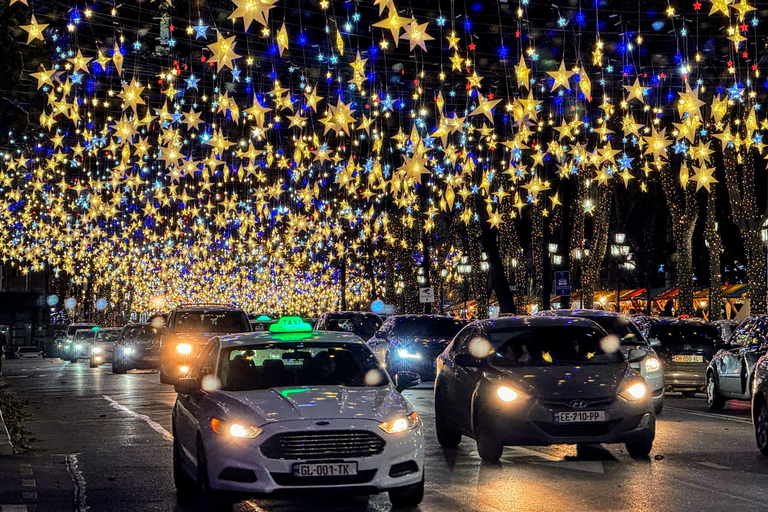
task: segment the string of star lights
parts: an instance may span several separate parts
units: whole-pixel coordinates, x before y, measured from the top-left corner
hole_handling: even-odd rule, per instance
[[[112,309],[130,312],[159,311],[181,301],[230,302],[253,312],[312,315],[341,306],[343,293],[350,307],[362,307],[379,297],[407,312],[420,311],[418,281],[434,283],[445,273],[451,298],[460,297],[456,257],[471,259],[470,290],[484,312],[494,296],[480,267],[481,252],[492,251],[491,264],[516,265],[493,273],[492,288],[516,286],[520,306],[526,291],[542,302],[547,239],[560,239],[560,252],[578,272],[586,306],[591,305],[605,254],[613,192],[663,182],[673,220],[680,311],[692,313],[693,295],[690,244],[701,188],[736,187],[743,191],[734,212],[748,251],[753,313],[766,313],[765,247],[760,237],[766,221],[754,195],[755,160],[766,153],[761,134],[768,127],[761,106],[767,84],[761,77],[762,14],[745,0],[673,1],[664,9],[652,2],[540,5],[524,0],[490,3],[305,0],[289,3],[279,0],[126,0],[120,3],[7,0],[0,25],[13,37],[23,70],[6,70],[11,84],[6,133],[0,134],[0,261],[25,274],[45,270],[68,283],[68,293],[85,301],[104,296]],[[717,184],[712,172],[723,164],[728,184]],[[724,163],[709,157],[725,149]]]

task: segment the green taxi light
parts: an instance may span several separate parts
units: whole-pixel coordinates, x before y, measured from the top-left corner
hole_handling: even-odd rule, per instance
[[[285,333],[308,332],[312,332],[312,327],[309,323],[304,322],[302,318],[294,316],[288,316],[282,317],[276,323],[271,325],[268,332],[275,333]]]
[[[95,331],[99,331],[100,329],[100,327],[96,326],[95,326],[90,330]]]
[[[261,315],[255,320],[258,321],[271,321],[272,319],[270,316],[266,315]]]

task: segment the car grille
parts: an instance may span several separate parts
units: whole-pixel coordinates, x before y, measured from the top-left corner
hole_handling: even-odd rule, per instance
[[[342,485],[361,484],[370,482],[374,477],[376,473],[376,469],[359,471],[357,475],[343,476],[298,477],[290,473],[270,473],[276,484],[283,486],[323,486]]]
[[[316,459],[323,459],[341,457],[350,457],[355,458],[372,456],[381,453],[384,449],[385,441],[374,433],[366,431],[319,431],[317,432],[298,432],[277,434],[271,437],[262,444],[261,450],[265,457],[273,459],[291,459],[295,460]]]
[[[604,436],[611,432],[618,424],[621,420],[617,419],[605,422],[582,423],[564,424],[541,422],[535,422],[536,426],[550,436],[557,437],[575,437]]]

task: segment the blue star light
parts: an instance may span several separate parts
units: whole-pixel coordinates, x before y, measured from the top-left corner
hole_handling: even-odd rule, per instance
[[[202,39],[207,39],[207,31],[209,27],[203,24],[202,20],[199,20],[198,25],[194,27],[193,28],[196,34],[195,35],[195,39],[204,38]]]
[[[188,89],[193,89],[197,90],[197,83],[201,80],[196,78],[195,77],[193,73],[188,79],[184,79],[187,84]]]
[[[676,154],[680,154],[680,153],[684,154],[687,152],[688,148],[684,141],[680,140],[674,145],[674,149]]]
[[[622,154],[622,156],[619,160],[618,162],[620,166],[620,170],[629,169],[631,169],[631,162],[635,159],[633,158],[629,158],[626,154]]]
[[[385,99],[381,100],[381,104],[383,108],[382,112],[384,112],[387,110],[393,110],[393,102],[394,102],[388,94]]]
[[[734,84],[731,88],[727,89],[727,90],[731,97],[731,99],[737,100],[741,101],[741,96],[743,92],[743,89],[741,89],[738,83],[734,83]]]

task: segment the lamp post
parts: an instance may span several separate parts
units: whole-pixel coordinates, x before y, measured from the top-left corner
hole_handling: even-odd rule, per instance
[[[395,284],[396,290],[396,294],[399,296],[400,300],[400,307],[399,309],[401,314],[404,313],[404,298],[403,294],[404,288],[404,283],[402,280],[398,280]]]
[[[462,256],[460,262],[461,262],[458,266],[458,271],[462,276],[464,287],[464,301],[465,313],[468,318],[468,299],[467,278],[467,274],[471,273],[472,268],[468,261],[468,256]]]
[[[444,306],[443,289],[444,283],[448,274],[448,269],[443,268],[440,272],[441,279],[439,289],[439,311],[441,315],[444,314]]]
[[[616,267],[616,291],[617,295],[616,302],[616,309],[620,314],[620,271],[621,267],[631,270],[635,270],[635,264],[632,260],[632,256],[629,245],[625,245],[626,237],[624,233],[619,232],[614,234],[614,244],[611,245],[611,254],[615,261]]]

